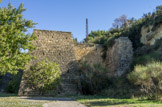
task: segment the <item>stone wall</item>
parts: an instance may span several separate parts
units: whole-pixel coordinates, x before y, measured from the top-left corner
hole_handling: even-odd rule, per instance
[[[115,40],[115,44],[110,48],[108,48],[107,53],[107,55],[105,63],[107,67],[109,70],[109,75],[114,76],[120,76],[125,73],[127,69],[128,69],[133,57],[133,53],[132,42],[126,37],[121,37]]]
[[[75,56],[78,63],[81,62],[88,62],[86,63],[92,66],[95,64],[104,64],[104,61],[102,56],[103,56],[104,49],[103,49],[102,45],[90,44],[76,44],[74,47]]]
[[[30,54],[36,57],[36,59],[34,59],[29,63],[32,64],[32,65],[43,59],[47,58],[52,61],[55,61],[58,65],[59,63],[62,73],[62,80],[59,91],[58,93],[65,94],[76,94],[77,92],[77,85],[72,83],[73,81],[77,81],[78,73],[76,60],[73,48],[74,46],[73,42],[72,33],[68,32],[51,31],[43,30],[34,30],[34,33],[37,37],[37,39],[32,43],[38,48]],[[25,77],[25,75],[27,72],[25,70],[21,83],[19,93],[19,95],[35,95],[39,94],[29,86],[28,85],[26,82],[27,77]]]
[[[103,57],[105,50],[102,45],[90,44],[77,44],[74,46],[74,50],[77,62],[80,63],[78,62],[86,61],[87,63],[88,64],[92,66],[95,64],[101,64],[105,66],[108,70],[108,75],[113,76],[120,76],[126,72],[129,67],[130,64],[133,58],[133,51],[132,42],[128,39],[130,38],[125,37],[121,37],[117,39],[116,38],[114,45],[110,48],[107,49],[106,53],[106,57],[104,60]]]
[[[110,48],[107,51],[101,46],[103,45],[87,44],[74,44],[73,37],[72,39],[72,34],[69,32],[50,31],[44,30],[34,30],[34,32],[37,37],[37,39],[32,43],[38,48],[30,53],[30,54],[36,57],[36,59],[33,59],[30,63],[30,65],[26,68],[29,68],[31,64],[32,65],[36,64],[39,61],[43,59],[47,58],[52,61],[55,61],[58,65],[59,63],[62,73],[62,80],[60,85],[58,89],[54,91],[61,95],[75,95],[79,93],[80,85],[79,75],[80,75],[78,71],[78,64],[83,61],[87,62],[88,64],[92,66],[95,64],[101,64],[108,68],[109,72],[110,75],[115,76],[121,76],[129,67],[129,65],[133,57],[133,50],[131,41],[126,37],[119,37],[121,38],[115,40],[115,44]],[[20,86],[19,93],[17,93],[21,96],[34,95],[39,95],[39,91],[34,88],[35,87],[26,82],[27,78],[28,80],[27,74],[27,70],[25,70],[23,75]],[[103,55],[106,51],[107,54],[107,58],[103,60]]]

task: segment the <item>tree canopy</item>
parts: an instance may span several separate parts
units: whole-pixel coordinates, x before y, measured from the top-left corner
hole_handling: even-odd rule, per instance
[[[18,68],[19,69],[24,69],[25,67],[25,63],[26,65],[31,58],[30,56],[26,51],[26,53],[21,51],[23,50],[27,50],[29,51],[35,48],[34,47],[32,44],[32,40],[35,39],[35,36],[28,33],[27,35],[28,28],[33,28],[36,23],[32,23],[34,22],[31,20],[26,20],[22,14],[26,9],[24,8],[24,4],[19,4],[21,5],[17,8],[15,8],[10,2],[7,7],[0,8],[0,50],[1,48],[0,55],[0,73],[1,75],[7,73],[5,72],[13,73],[11,74],[17,73]]]

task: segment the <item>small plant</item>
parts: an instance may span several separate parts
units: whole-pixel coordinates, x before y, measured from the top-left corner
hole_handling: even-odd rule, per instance
[[[144,67],[143,65],[139,65],[135,66],[134,71],[129,74],[128,73],[128,78],[130,81],[131,82],[135,85],[137,85],[141,87],[141,91],[145,93],[145,97],[146,96],[150,99],[160,99],[160,98],[162,95],[162,62],[153,62],[149,64],[146,64]]]
[[[50,62],[49,60],[44,60],[39,62],[35,65],[31,66],[29,71],[28,72],[28,82],[32,84],[35,88],[39,90],[41,93],[42,94],[48,91],[53,89],[59,84],[61,77],[61,73],[59,65],[54,62]]]

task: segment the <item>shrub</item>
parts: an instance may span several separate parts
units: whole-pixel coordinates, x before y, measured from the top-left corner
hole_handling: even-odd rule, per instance
[[[156,51],[152,50],[152,52],[147,52],[149,51],[142,52],[142,55],[136,55],[132,62],[130,66],[130,70],[132,71],[136,65],[145,65],[152,62],[158,61],[162,61],[162,53],[160,51]]]
[[[53,89],[59,84],[61,77],[61,73],[59,65],[54,62],[50,62],[49,60],[44,60],[39,62],[35,65],[31,66],[29,71],[28,72],[28,82],[32,84],[33,84],[33,86],[37,89],[39,89],[40,93],[41,94],[42,94],[48,91]]]
[[[84,63],[86,62],[82,63],[80,67],[81,77],[81,82],[82,90],[83,94],[86,94],[91,95],[96,94],[107,87],[108,87],[109,83],[109,79],[107,74],[108,72],[108,71],[105,67],[100,64],[93,65],[93,67],[92,67],[86,63]]]
[[[144,67],[143,65],[139,65],[135,66],[134,71],[129,74],[128,73],[128,78],[130,81],[131,82],[135,85],[139,85],[141,89],[142,93],[143,92],[145,93],[143,94],[149,98],[154,99],[159,99],[161,97],[162,93],[162,62],[153,62],[149,64],[146,64]]]
[[[11,75],[11,79],[8,84],[5,90],[6,92],[11,93],[18,93],[19,87],[21,80],[22,75],[22,71],[20,71],[15,75]]]

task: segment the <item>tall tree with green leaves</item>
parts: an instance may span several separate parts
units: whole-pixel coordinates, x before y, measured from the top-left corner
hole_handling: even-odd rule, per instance
[[[33,28],[36,23],[32,23],[34,22],[31,20],[26,20],[22,14],[26,9],[24,8],[24,4],[19,4],[21,5],[17,8],[16,8],[9,3],[7,7],[0,8],[0,73],[1,75],[6,73],[7,72],[11,73],[12,74],[16,74],[18,69],[24,69],[26,64],[30,61],[31,57],[27,52],[23,52],[22,50],[26,50],[30,51],[34,49],[34,47],[32,44],[32,40],[36,39],[35,38],[35,36],[28,33],[27,35],[28,28]]]

